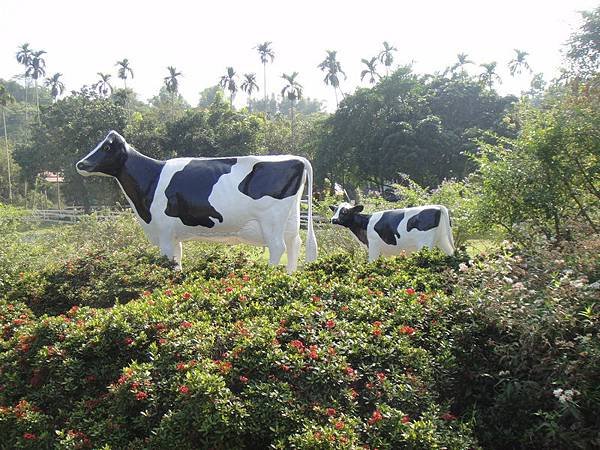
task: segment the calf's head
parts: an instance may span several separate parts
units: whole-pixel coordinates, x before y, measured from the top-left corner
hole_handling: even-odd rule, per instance
[[[110,131],[106,137],[86,156],[76,163],[76,168],[79,173],[84,176],[94,175],[111,176],[117,176],[127,159],[127,144],[124,138],[115,131]]]
[[[351,225],[353,221],[355,215],[359,213],[364,209],[363,205],[352,205],[348,203],[342,203],[337,206],[330,206],[330,209],[335,213],[331,219],[331,223],[341,225],[347,227]]]

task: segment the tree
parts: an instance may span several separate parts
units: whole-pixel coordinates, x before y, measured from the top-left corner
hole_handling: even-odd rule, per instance
[[[175,97],[178,92],[178,87],[179,83],[177,77],[182,76],[182,73],[177,71],[175,67],[171,66],[168,66],[167,69],[169,71],[169,75],[164,78],[164,82],[166,89],[171,95],[173,107],[174,108],[175,102]],[[173,110],[173,118],[174,116],[174,109]]]
[[[25,106],[26,123],[28,119],[28,109],[27,111],[29,78],[28,73],[29,67],[31,63],[32,54],[32,50],[29,46],[29,43],[23,43],[16,54],[16,58],[19,63],[25,68],[24,74],[25,82],[25,101],[26,107]]]
[[[502,80],[499,75],[495,72],[497,64],[494,60],[493,62],[480,64],[480,67],[482,67],[486,70],[481,74],[479,75],[479,79],[481,83],[485,85],[492,90],[494,81],[498,82],[500,84]]]
[[[218,85],[217,85],[203,89],[200,93],[200,97],[198,107],[203,108],[209,108],[215,99],[218,94],[223,95],[223,89]]]
[[[55,102],[58,96],[62,95],[65,89],[65,87],[60,78],[63,75],[60,73],[55,73],[52,77],[45,80],[45,86],[50,88],[50,92],[54,102]]]
[[[570,71],[572,75],[584,78],[590,78],[597,77],[600,67],[600,5],[593,10],[581,12],[583,22],[579,29],[571,35],[568,43],[568,50],[566,54],[570,67]]]
[[[97,74],[101,79],[92,86],[101,96],[106,97],[112,94],[113,88],[110,82],[111,74],[105,74],[98,72]]]
[[[30,63],[26,73],[27,76],[34,79],[35,90],[36,100],[36,107],[37,111],[38,123],[40,122],[39,95],[38,83],[38,79],[45,76],[45,67],[46,63],[42,55],[46,53],[45,51],[42,50],[38,51],[33,51],[31,57]]]
[[[2,116],[4,132],[5,147],[6,149],[8,186],[9,190],[9,201],[12,203],[13,198],[12,193],[11,170],[11,160],[9,147],[8,140],[8,136],[6,122],[6,110],[7,106],[15,102],[14,98],[7,90],[4,85],[0,85],[0,106],[2,110]]]
[[[450,68],[450,72],[455,73],[459,69],[460,69],[460,73],[463,77],[465,74],[464,66],[468,64],[474,64],[474,62],[473,61],[468,59],[468,55],[465,53],[460,53],[458,54],[457,55],[457,62]]]
[[[91,177],[87,180],[76,172],[74,164],[96,146],[99,141],[106,136],[107,130],[123,130],[126,122],[126,110],[110,99],[100,97],[90,89],[83,89],[45,108],[40,126],[33,128],[30,140],[17,146],[14,154],[16,162],[21,166],[23,175],[31,181],[35,180],[37,175],[44,171],[62,172],[65,180],[62,191],[68,202],[79,204],[83,202],[88,211],[93,204],[107,205],[123,199],[115,183],[103,177]]]
[[[290,75],[282,74],[282,77],[287,83],[281,91],[281,95],[285,98],[286,96],[290,102],[291,112],[292,148],[296,149],[295,148],[295,126],[294,107],[294,103],[302,97],[303,88],[302,85],[297,82],[296,77],[298,76],[298,72],[294,72]]]
[[[266,104],[268,97],[267,93],[266,70],[266,65],[269,60],[273,62],[275,56],[274,52],[271,47],[271,41],[265,41],[265,42],[254,47],[258,52],[260,56],[261,63],[263,64],[263,71],[264,93],[264,99]]]
[[[250,105],[252,98],[252,94],[254,90],[258,91],[259,88],[256,82],[256,73],[247,73],[243,75],[244,79],[241,84],[241,89],[248,94],[248,105]]]
[[[370,60],[362,59],[360,61],[368,67],[361,72],[361,82],[367,74],[369,77],[369,83],[371,84],[375,83],[377,78],[382,78],[377,72],[376,68],[377,62],[377,57],[372,57]]]
[[[346,75],[342,69],[341,65],[337,59],[337,52],[335,51],[327,50],[327,57],[317,66],[323,71],[327,71],[324,79],[325,85],[330,85],[333,87],[336,101],[336,107],[339,105],[337,91],[339,88],[340,82],[338,74],[342,74],[346,79]]]
[[[226,75],[222,76],[220,80],[220,86],[225,89],[229,90],[230,94],[230,105],[233,106],[233,100],[234,96],[238,89],[236,81],[237,75],[233,67],[227,67],[227,71]]]
[[[513,76],[521,74],[524,69],[531,73],[532,71],[526,59],[529,54],[526,52],[518,49],[514,49],[515,53],[515,57],[508,63],[509,70],[512,77]]]
[[[379,53],[378,58],[381,63],[386,67],[386,75],[389,75],[389,69],[393,62],[393,53],[398,49],[392,46],[386,41],[383,42],[384,49]]]
[[[118,62],[114,65],[119,66],[118,71],[118,77],[123,80],[124,84],[124,88],[127,89],[127,80],[129,77],[134,78],[134,74],[129,64],[129,60],[126,58]]]

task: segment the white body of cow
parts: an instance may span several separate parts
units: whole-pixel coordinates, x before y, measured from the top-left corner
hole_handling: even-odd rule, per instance
[[[299,234],[300,224],[300,206],[304,185],[308,182],[308,231],[306,255],[307,262],[317,258],[317,247],[312,220],[312,167],[305,158],[289,155],[263,156],[246,156],[215,158],[178,158],[165,161],[157,161],[140,154],[113,130],[99,145],[75,166],[82,175],[103,175],[114,176],[119,183],[148,239],[160,248],[161,253],[174,260],[181,269],[182,241],[197,239],[231,244],[242,243],[269,247],[269,264],[278,264],[283,253],[287,252],[287,272],[296,271],[301,243]],[[287,189],[280,199],[265,194],[256,199],[242,192],[243,181],[249,177],[259,162],[264,167],[270,163],[294,164],[293,188],[284,183],[283,190]],[[271,177],[263,176],[251,186],[268,189],[268,183],[281,187],[283,182],[276,175]],[[189,175],[205,173],[215,179],[214,183],[205,180],[184,178]],[[201,167],[200,171],[185,172],[193,165]],[[215,163],[221,170],[215,175],[211,168]],[[196,219],[201,220],[203,225],[188,222]],[[299,177],[298,166],[302,172]]]

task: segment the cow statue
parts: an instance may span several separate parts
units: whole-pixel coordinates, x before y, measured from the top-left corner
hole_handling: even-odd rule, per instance
[[[305,158],[288,155],[199,158],[178,158],[161,161],[150,158],[138,152],[117,131],[112,131],[86,156],[76,163],[76,169],[82,176],[97,175],[114,177],[121,187],[148,239],[160,248],[161,253],[175,261],[177,269],[181,269],[182,241],[196,239],[229,243],[246,243],[269,248],[269,264],[276,265],[287,250],[287,272],[291,273],[297,269],[301,240],[299,235],[300,221],[300,203],[305,183],[308,183],[308,225],[306,261],[314,261],[317,256],[317,245],[312,222],[312,193],[313,173],[311,165]]]
[[[383,211],[370,214],[360,214],[363,209],[363,205],[352,205],[345,202],[337,206],[329,206],[334,213],[331,223],[349,228],[357,239],[368,248],[369,261],[373,261],[381,255],[396,255],[420,250],[424,246],[431,248],[437,247],[449,255],[454,254],[454,245],[449,214],[446,207],[439,205],[431,205]]]

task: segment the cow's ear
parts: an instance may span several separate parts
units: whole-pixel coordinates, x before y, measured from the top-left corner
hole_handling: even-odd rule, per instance
[[[359,213],[363,211],[364,207],[363,205],[357,205],[352,208],[351,207],[351,212],[355,213]]]
[[[333,212],[335,212],[337,208],[337,207],[333,205],[329,205],[330,210]]]

